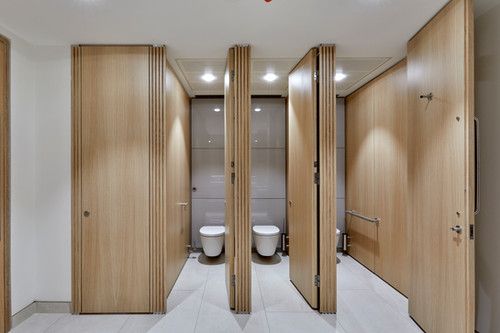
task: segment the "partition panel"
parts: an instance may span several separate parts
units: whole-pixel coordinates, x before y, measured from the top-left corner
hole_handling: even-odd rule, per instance
[[[227,270],[226,282],[228,286],[230,300],[231,304],[232,284],[234,288],[234,310],[239,313],[249,313],[251,309],[251,235],[250,200],[250,154],[251,150],[250,139],[250,131],[251,117],[250,108],[251,104],[250,85],[250,46],[235,46],[229,50],[226,77],[225,101],[226,109],[225,123],[226,147],[225,173],[226,191],[226,237],[231,247],[226,253],[232,257],[226,259],[230,266]],[[234,244],[234,257],[231,256],[232,248],[231,243]],[[234,259],[234,268],[230,264]],[[234,269],[233,274],[229,273]]]

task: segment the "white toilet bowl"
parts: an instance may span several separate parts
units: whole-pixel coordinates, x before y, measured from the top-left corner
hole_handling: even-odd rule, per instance
[[[338,248],[340,237],[340,230],[338,229],[336,229],[336,245]]]
[[[277,226],[268,225],[266,226],[253,226],[252,231],[253,229],[253,235],[257,251],[261,256],[273,256],[276,250],[276,249],[280,235],[280,230]]]
[[[218,257],[221,253],[224,242],[225,226],[203,226],[200,230],[200,236],[203,249],[206,256],[211,257]]]

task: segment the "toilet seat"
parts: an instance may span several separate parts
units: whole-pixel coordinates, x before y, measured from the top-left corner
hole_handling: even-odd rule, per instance
[[[225,227],[223,226],[202,226],[204,227],[200,228],[200,235],[206,237],[218,237],[224,235],[225,231]]]
[[[261,236],[275,236],[279,234],[280,232],[279,228],[275,226],[272,226],[269,225],[265,226],[253,226],[253,228],[252,229],[255,234]]]

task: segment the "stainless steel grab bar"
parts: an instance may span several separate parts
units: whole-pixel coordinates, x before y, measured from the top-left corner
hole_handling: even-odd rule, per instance
[[[361,214],[355,211],[351,210],[347,210],[346,213],[347,214],[357,217],[372,223],[380,223],[381,219],[377,217],[368,217]]]

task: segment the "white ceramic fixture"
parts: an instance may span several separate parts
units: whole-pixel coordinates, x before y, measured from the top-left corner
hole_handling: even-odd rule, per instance
[[[260,226],[253,226],[253,235],[257,251],[261,256],[271,256],[275,253],[279,238],[280,234],[280,230],[278,227],[271,225],[264,225]]]
[[[200,236],[203,249],[206,256],[211,257],[218,257],[221,253],[224,242],[225,226],[203,226],[200,230]]]

